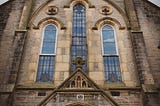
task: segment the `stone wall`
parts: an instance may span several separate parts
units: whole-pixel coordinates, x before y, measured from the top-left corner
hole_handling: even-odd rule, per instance
[[[141,93],[138,91],[131,90],[127,91],[121,91],[120,96],[112,96],[115,100],[120,106],[142,106],[142,102]]]
[[[158,89],[160,88],[160,84],[159,79],[160,81],[159,75],[160,77],[160,70],[159,72],[160,66],[160,49],[158,48],[160,39],[159,33],[160,35],[160,12],[160,8],[151,3],[144,0],[134,0],[139,23],[140,27],[140,29],[143,33],[144,50],[146,55],[147,56],[140,56],[141,59],[139,60],[144,60],[144,59],[149,62],[147,63],[143,61],[139,63],[143,63],[143,68],[147,71],[142,73],[146,74],[147,79],[148,78],[148,82],[149,80],[153,83],[150,84],[153,84],[152,87],[147,87],[149,85],[145,85],[148,89],[149,88],[147,91],[143,88],[144,93],[142,94],[143,96],[143,101],[145,106],[159,106],[160,104],[159,100],[160,96]],[[140,79],[141,77],[144,81],[145,84],[147,81],[144,77],[140,75]],[[138,43],[136,43],[140,46],[142,46],[142,44]],[[148,69],[150,69],[150,73],[149,71]],[[138,39],[141,38],[140,36]],[[150,80],[151,78],[153,81]],[[140,54],[142,55],[142,53]]]
[[[135,5],[138,18],[141,29],[142,33],[143,32],[145,47],[146,45],[146,52],[149,63],[149,67],[151,70],[152,75],[153,73],[154,82],[155,80],[155,85],[158,87],[160,87],[160,70],[160,49],[158,49],[158,47],[160,40],[160,35],[159,37],[160,31],[160,8],[150,3],[143,0],[140,2],[139,0],[135,0]]]
[[[9,85],[9,82],[10,74],[13,74],[10,71],[11,66],[13,58],[13,40],[15,34],[15,30],[18,28],[19,22],[21,15],[23,7],[24,1],[24,0],[13,0],[5,3],[0,6],[0,41],[0,76],[0,101],[1,105],[6,106],[10,105],[10,99],[7,99],[11,97],[11,96],[13,85]]]
[[[18,36],[15,37],[15,32],[18,27],[25,0],[12,0],[0,6],[0,103],[5,106],[10,105],[8,104],[10,95],[14,86],[12,83],[17,79],[16,72],[20,70],[18,85],[14,97],[14,106],[35,106],[45,97],[52,91],[52,89],[59,85],[66,79],[69,77],[70,58],[71,37],[72,33],[72,9],[74,3],[70,5],[68,0],[51,0],[42,8],[39,8],[45,1],[43,0],[35,0],[35,3],[33,5],[32,16],[30,17],[30,21],[31,25],[29,26],[28,33],[22,34],[21,35],[21,31],[17,31]],[[125,7],[124,0],[117,0],[113,1],[118,5],[116,6],[109,2],[111,1],[105,2],[108,0],[101,0],[101,2],[97,0],[84,0],[89,1],[92,6],[84,3],[86,5],[87,15],[87,35],[88,57],[88,67],[89,71],[88,76],[96,82],[100,86],[105,89],[117,87],[123,87],[127,90],[123,91],[120,91],[120,96],[112,96],[120,105],[125,106],[127,105],[132,106],[141,106],[142,104],[140,99],[142,99],[140,91],[131,90],[126,87],[135,87],[139,86],[139,77],[142,83],[148,79],[147,81],[153,83],[155,80],[156,87],[160,87],[159,77],[160,75],[160,53],[158,48],[160,40],[160,19],[159,21],[160,15],[159,8],[144,1],[140,2],[140,0],[134,0],[136,9],[136,13],[132,14],[135,8],[131,8],[130,15],[128,11],[125,11],[126,7],[129,9],[130,2],[126,1],[127,6]],[[43,29],[46,23],[40,22],[47,17],[51,17],[57,20],[58,35],[56,59],[56,64],[54,76],[54,81],[51,83],[37,83],[35,82],[37,72],[39,53],[41,44]],[[117,44],[120,58],[120,62],[122,74],[123,83],[119,84],[110,84],[104,83],[104,74],[103,61],[101,41],[101,27],[106,24],[112,24],[115,29]],[[156,106],[158,106],[158,95],[150,94],[152,95],[144,95],[145,99],[144,102],[148,104],[153,104]],[[45,13],[48,6],[57,6],[59,9],[58,14],[54,16],[49,16]],[[101,7],[107,5],[112,8],[113,12],[112,14],[106,16],[99,13]],[[130,27],[126,19],[128,15],[130,17],[131,28],[141,31],[139,32],[134,32],[130,33]],[[99,24],[99,26],[94,26],[98,21],[107,17],[111,18],[110,22],[102,21],[103,24]],[[134,57],[133,48],[134,46],[135,54],[140,61],[136,61],[138,65],[135,64]],[[136,70],[135,65],[141,72],[138,77]],[[23,56],[22,55],[21,46],[22,48],[25,41]],[[38,7],[40,10],[35,14],[34,14]],[[26,42],[25,40],[23,35],[27,35]],[[146,79],[143,77],[142,72],[146,75]],[[11,66],[16,66],[16,71],[13,70],[15,68]],[[139,16],[137,21],[135,15]],[[119,23],[114,22],[115,18]],[[17,44],[13,45],[16,40],[17,40]],[[153,73],[154,81],[151,78]],[[132,38],[130,35],[136,35]],[[126,16],[123,15],[128,13],[129,14]],[[131,42],[133,38],[134,44]],[[15,58],[17,54],[19,57]],[[152,72],[148,74],[149,70]],[[110,92],[109,89],[105,91]],[[120,8],[117,8],[119,4]],[[16,53],[20,51],[20,54]],[[22,56],[22,61],[20,61]],[[39,28],[36,27],[39,25]],[[49,22],[48,20],[45,21]]]
[[[58,24],[57,26],[58,30],[57,47],[56,59],[54,79],[54,85],[58,85],[63,81],[69,76],[69,67],[71,63],[70,58],[71,37],[72,33],[72,15],[73,3],[69,4],[69,0],[68,2],[61,3],[64,1],[62,0],[54,0],[56,1],[51,1],[44,5],[45,2],[39,1],[35,1],[35,5],[33,7],[33,13],[35,13],[37,8],[39,8],[38,12],[37,13],[32,15],[30,21],[31,25],[30,26],[30,30],[28,30],[28,35],[25,47],[24,55],[23,57],[20,71],[21,71],[19,83],[21,85],[29,84],[30,83],[34,84],[35,82],[38,64],[38,56],[40,49],[43,31],[44,26],[46,25],[44,20],[39,26],[40,22],[48,17],[50,17],[58,19],[66,28],[67,29],[61,29],[62,26]],[[120,60],[122,75],[122,79],[126,86],[136,86],[137,84],[137,80],[135,67],[134,63],[131,43],[131,39],[128,31],[127,30],[127,24],[124,16],[120,13],[121,11],[122,10],[117,10],[117,7],[109,3],[104,1],[100,2],[99,2],[95,0],[94,1],[90,1],[89,0],[90,4],[84,3],[86,6],[86,15],[87,19],[86,28],[87,43],[88,49],[88,67],[89,71],[88,75],[98,84],[103,86],[104,82],[104,70],[102,53],[101,34],[101,27],[106,24],[98,26],[98,30],[93,30],[92,28],[94,27],[97,22],[103,18],[108,17],[112,18],[118,21],[120,23],[119,24],[113,21],[112,23],[115,29]],[[48,6],[57,6],[58,8],[58,14],[54,15],[55,16],[50,16],[46,14],[45,13]],[[102,6],[104,6],[107,5],[111,7],[113,11],[113,13],[107,16],[103,15],[99,12]],[[69,8],[64,8],[65,4],[69,6]],[[96,6],[91,8],[89,5],[91,5]],[[120,29],[120,28],[120,24],[124,28]],[[40,27],[36,29],[32,26]],[[126,59],[126,54],[130,58]],[[41,8],[37,7],[41,5],[42,5]],[[111,23],[107,22],[106,25]],[[49,22],[51,20],[45,20]],[[101,76],[102,77],[97,77],[97,76]]]
[[[1,56],[0,54],[1,59],[0,62],[0,84],[1,86],[0,85],[1,89],[3,84],[6,84],[7,79],[6,81],[5,78],[4,80],[6,72],[8,71],[7,68],[7,60],[9,56],[9,50],[6,50],[6,46],[8,48],[7,42],[10,43],[9,41],[3,39],[8,36],[5,35],[5,27],[6,29],[8,19],[12,9],[11,10],[12,6],[12,3],[10,2],[6,4],[4,4],[1,6],[0,7],[0,52]],[[4,56],[2,55],[7,54]]]
[[[2,29],[0,31],[1,31],[0,35],[1,33],[0,51],[0,73],[1,71],[0,78],[1,79],[0,81],[4,81],[0,83],[4,83],[2,85],[6,84],[8,83],[8,79],[10,72],[9,73],[10,69],[10,65],[13,63],[11,63],[13,58],[12,55],[13,57],[13,50],[15,49],[11,48],[14,46],[12,46],[14,38],[16,28],[17,30],[19,23],[19,21],[20,19],[23,6],[23,0],[19,1],[17,1],[7,2],[7,3],[2,5],[0,10],[2,14],[0,17],[1,21],[1,25],[0,25]]]
[[[38,89],[34,90],[20,89],[22,90],[18,90],[16,91],[14,101],[15,101],[13,105],[14,106],[37,106],[40,102],[41,101],[49,94],[51,93],[51,90],[42,90]]]

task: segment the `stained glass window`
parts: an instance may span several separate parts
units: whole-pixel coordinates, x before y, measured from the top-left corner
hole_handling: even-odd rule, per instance
[[[109,25],[105,25],[102,29],[102,33],[103,45],[103,56],[104,66],[105,76],[105,80],[108,82],[120,82],[121,80],[121,73],[120,68],[119,57],[117,51],[115,37],[115,35],[113,27]]]
[[[84,58],[82,59],[86,61],[87,57],[87,51],[86,36],[86,11],[85,7],[81,4],[78,4],[74,6],[73,9],[73,16],[72,31],[72,49],[71,47],[72,53],[71,52],[72,61],[74,61],[75,60],[77,56]],[[82,66],[82,69],[85,73],[87,70],[87,66],[86,64]],[[75,71],[76,70],[76,66],[72,64],[71,68],[71,72]]]
[[[36,81],[39,82],[51,82],[53,79],[54,70],[55,58],[55,53],[56,37],[56,33],[57,31],[55,26],[53,25],[47,25],[44,30],[43,40],[42,44],[41,51],[39,58],[39,62],[38,67],[37,77]]]

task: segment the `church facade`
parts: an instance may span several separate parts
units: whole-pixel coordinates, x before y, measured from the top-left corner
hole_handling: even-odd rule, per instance
[[[160,7],[157,6],[146,0],[10,0],[0,6],[0,104],[3,106],[159,106],[160,104],[160,31]]]

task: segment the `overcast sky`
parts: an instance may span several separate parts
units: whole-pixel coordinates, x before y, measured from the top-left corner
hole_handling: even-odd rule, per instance
[[[148,0],[156,4],[160,7],[160,0]],[[1,4],[5,2],[9,0],[0,0],[0,4]]]
[[[150,1],[159,6],[160,8],[160,0],[147,0]]]

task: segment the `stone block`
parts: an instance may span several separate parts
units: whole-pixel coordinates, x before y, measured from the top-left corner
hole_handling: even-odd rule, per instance
[[[101,72],[96,72],[98,71],[94,72],[89,72],[89,77],[95,81],[104,81],[104,74],[101,70]]]
[[[65,55],[61,56],[63,57],[63,62],[69,63],[70,60],[69,55]]]
[[[69,47],[70,45],[70,41],[58,41],[57,43],[57,47],[63,48],[64,47]]]
[[[55,66],[55,71],[65,71],[69,69],[69,63],[56,63]]]

